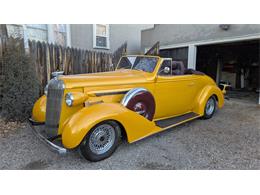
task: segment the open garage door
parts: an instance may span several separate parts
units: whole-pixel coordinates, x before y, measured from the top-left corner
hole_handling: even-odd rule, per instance
[[[175,61],[179,61],[183,62],[183,63],[186,69],[188,66],[188,47],[184,47],[180,48],[164,49],[160,50],[160,56],[163,57],[167,58],[171,58]]]
[[[260,53],[259,48],[260,44],[260,40],[253,40],[249,41],[244,41],[220,44],[197,46],[197,56],[196,69],[205,73],[213,78],[218,84],[222,82],[231,84],[231,89],[229,92],[230,97],[252,102],[259,102],[259,78],[260,72],[259,68],[260,60],[259,62]]]

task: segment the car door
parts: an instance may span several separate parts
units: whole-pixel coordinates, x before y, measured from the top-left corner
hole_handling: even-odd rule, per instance
[[[155,83],[155,93],[156,109],[155,118],[165,118],[186,113],[192,110],[193,102],[194,98],[195,100],[196,90],[195,88],[197,79],[191,75],[172,75],[171,71],[168,75],[163,71],[167,65],[172,72],[172,61],[168,59],[164,59],[158,72],[157,77]]]

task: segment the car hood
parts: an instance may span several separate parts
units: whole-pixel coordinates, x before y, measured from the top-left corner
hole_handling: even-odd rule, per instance
[[[106,72],[83,74],[65,76],[60,76],[59,79],[64,81],[65,87],[68,88],[75,88],[91,86],[95,86],[116,85],[132,84],[137,83],[143,83],[151,81],[153,77],[153,73],[147,73],[142,71],[134,70],[115,70],[117,71]]]

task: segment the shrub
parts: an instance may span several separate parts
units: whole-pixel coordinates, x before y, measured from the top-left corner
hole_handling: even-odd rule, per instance
[[[2,112],[2,116],[6,119],[10,121],[18,120],[19,121],[23,121],[29,117],[30,117],[33,104],[39,95],[39,84],[33,64],[31,58],[26,54],[20,41],[12,40],[8,42],[2,58],[3,66],[3,74],[4,76],[3,81],[3,85]]]

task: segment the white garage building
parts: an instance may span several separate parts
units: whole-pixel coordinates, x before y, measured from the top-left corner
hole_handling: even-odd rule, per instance
[[[141,44],[143,51],[149,49],[155,42],[160,41],[160,55],[164,57],[170,57],[174,59],[183,61],[186,67],[196,69],[206,73],[214,79],[217,83],[224,82],[228,82],[232,87],[232,92],[230,95],[241,99],[245,99],[256,102],[260,104],[259,86],[260,72],[259,68],[260,60],[260,52],[259,48],[260,44],[260,25],[250,24],[234,24],[230,25],[224,24],[220,25],[216,24],[189,24],[191,25],[178,24],[154,25],[154,28],[143,30],[141,37]]]

